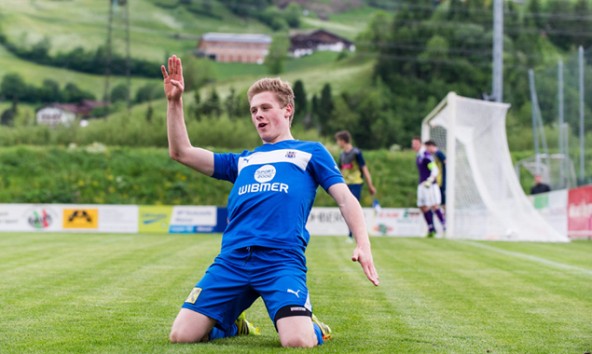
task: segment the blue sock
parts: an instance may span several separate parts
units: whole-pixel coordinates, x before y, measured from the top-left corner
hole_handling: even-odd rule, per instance
[[[209,335],[209,340],[213,340],[223,338],[236,336],[238,332],[237,324],[233,324],[229,331],[225,331],[217,327],[213,327]]]
[[[317,324],[313,322],[313,326],[315,333],[317,337],[318,343],[318,345],[322,345],[324,343],[323,336],[321,329]]]

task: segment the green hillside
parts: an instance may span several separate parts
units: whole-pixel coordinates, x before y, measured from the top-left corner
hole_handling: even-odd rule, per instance
[[[211,13],[207,15],[197,12],[190,6],[183,6],[180,1],[154,0],[136,0],[130,2],[129,14],[131,47],[131,57],[154,63],[154,79],[132,77],[131,96],[141,87],[149,83],[160,84],[158,65],[163,64],[168,55],[175,53],[185,59],[191,58],[200,35],[206,32],[266,33],[272,34],[273,30],[256,19],[235,15],[217,1],[211,1]],[[47,50],[50,57],[70,52],[78,48],[89,53],[106,44],[109,6],[107,1],[83,0],[58,1],[54,0],[5,0],[0,3],[0,34],[10,43],[18,48],[29,49],[42,44]],[[98,99],[104,96],[105,76],[83,73],[24,60],[0,45],[0,81],[7,73],[15,73],[21,76],[27,84],[39,87],[45,79],[54,80],[62,86],[69,82],[75,83],[78,87],[93,94]],[[347,70],[341,65],[334,70],[337,53],[319,53],[310,57],[297,60],[286,58],[283,76],[293,79],[305,78],[313,93],[319,90],[325,82],[334,82],[338,87],[343,80],[347,86],[351,73],[363,71],[369,74],[369,62],[358,62],[345,64],[352,69]],[[363,6],[333,15],[328,19],[321,20],[312,11],[302,18],[302,29],[326,28],[353,40],[379,9]],[[254,79],[268,74],[268,69],[264,65],[233,63],[216,63],[212,62],[203,69],[217,82],[221,84],[221,95],[225,95],[225,86],[230,84],[239,88],[246,87]],[[114,9],[113,48],[115,55],[125,55],[124,11],[120,6]],[[110,88],[126,83],[124,77],[111,77]],[[304,2],[314,8],[314,1]],[[323,1],[315,1],[323,6]]]

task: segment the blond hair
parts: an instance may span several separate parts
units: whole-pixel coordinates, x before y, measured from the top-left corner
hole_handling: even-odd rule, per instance
[[[293,109],[290,117],[290,121],[292,121],[294,113],[294,93],[289,83],[278,78],[264,78],[259,80],[252,84],[247,93],[249,103],[253,97],[258,94],[264,92],[269,92],[274,93],[282,109],[290,104]]]

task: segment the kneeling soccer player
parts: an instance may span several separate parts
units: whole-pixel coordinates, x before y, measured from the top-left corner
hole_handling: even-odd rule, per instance
[[[264,144],[251,151],[240,153],[214,153],[191,145],[184,121],[182,97],[184,86],[181,60],[174,55],[168,59],[168,69],[162,66],[165,94],[167,98],[167,126],[170,157],[206,175],[231,182],[234,186],[228,198],[229,223],[223,235],[220,253],[189,295],[173,324],[170,336],[172,342],[197,342],[243,334],[257,333],[256,328],[248,323],[242,314],[257,298],[262,297],[270,317],[277,329],[282,347],[314,347],[330,337],[330,329],[313,315],[306,280],[306,267],[305,250],[310,237],[305,227],[315,196],[317,187],[321,185],[336,201],[357,242],[351,259],[360,263],[368,279],[375,285],[380,284],[373,262],[370,243],[361,207],[346,185],[330,154],[320,143],[294,140],[290,129],[294,111],[294,94],[289,84],[278,79],[262,79],[254,83],[248,91],[251,120]]]

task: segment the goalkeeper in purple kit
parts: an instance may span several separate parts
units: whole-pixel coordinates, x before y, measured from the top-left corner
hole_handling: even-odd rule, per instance
[[[432,155],[427,152],[423,146],[419,137],[412,138],[412,148],[416,153],[416,163],[419,174],[419,181],[417,189],[417,205],[422,212],[426,221],[428,228],[427,238],[431,238],[436,235],[436,231],[433,214],[435,213],[445,230],[445,218],[440,208],[441,200],[440,190],[436,182],[439,170],[435,163]]]
[[[310,236],[305,227],[319,184],[335,199],[357,242],[351,259],[360,263],[367,278],[375,285],[380,284],[373,261],[370,242],[361,206],[350,192],[330,154],[320,143],[295,140],[290,131],[294,110],[294,95],[289,84],[278,79],[262,79],[254,83],[248,91],[251,120],[263,143],[253,150],[240,153],[215,153],[191,145],[184,121],[182,97],[184,87],[181,60],[173,55],[168,61],[168,69],[162,65],[165,94],[167,98],[167,126],[170,157],[206,175],[233,183],[228,199],[228,225],[222,237],[221,251],[185,301],[172,326],[170,340],[176,343],[198,342],[244,334],[252,334],[257,331],[244,317],[244,312],[258,297],[262,298],[278,333],[281,345],[285,347],[315,347],[331,336],[330,328],[318,320],[313,313],[306,280],[306,265],[305,252]]]

